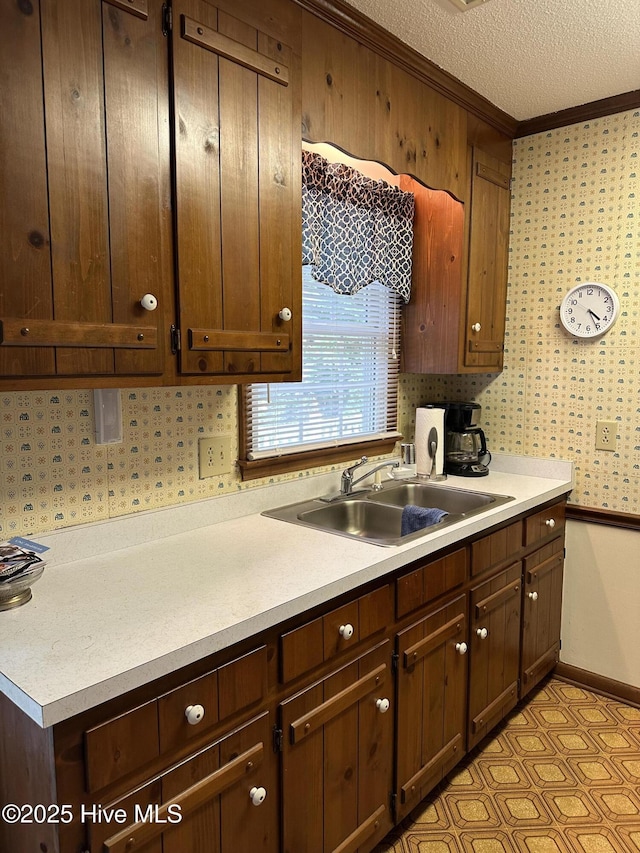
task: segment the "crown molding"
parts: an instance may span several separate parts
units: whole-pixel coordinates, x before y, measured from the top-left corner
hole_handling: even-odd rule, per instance
[[[518,124],[514,138],[518,138],[587,121],[632,109],[640,108],[640,89],[614,96],[523,121]]]

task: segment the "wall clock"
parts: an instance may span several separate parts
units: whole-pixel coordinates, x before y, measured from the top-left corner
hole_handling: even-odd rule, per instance
[[[605,284],[594,282],[584,282],[573,287],[567,292],[560,306],[560,318],[563,325],[573,336],[580,338],[595,338],[607,332],[613,325],[618,317],[620,306],[618,296],[612,288]]]

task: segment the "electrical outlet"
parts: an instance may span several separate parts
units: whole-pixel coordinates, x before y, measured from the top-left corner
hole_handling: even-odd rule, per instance
[[[202,479],[218,475],[226,474],[231,472],[233,465],[231,457],[231,436],[226,435],[211,437],[201,437],[198,442],[199,454],[199,478]]]
[[[617,421],[596,421],[596,429],[595,450],[610,451],[615,452],[617,448]]]

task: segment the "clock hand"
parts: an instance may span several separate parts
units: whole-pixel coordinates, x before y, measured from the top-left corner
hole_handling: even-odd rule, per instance
[[[594,313],[591,309],[587,309],[587,311],[595,320],[599,322],[601,319],[599,316]]]

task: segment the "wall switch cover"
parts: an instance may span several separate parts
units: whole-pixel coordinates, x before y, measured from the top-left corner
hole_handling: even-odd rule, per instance
[[[595,450],[616,452],[617,447],[617,421],[596,421],[596,429]]]
[[[218,475],[227,474],[231,472],[233,467],[233,463],[231,457],[231,435],[222,435],[213,437],[201,437],[198,442],[199,450],[199,478],[202,479]]]

